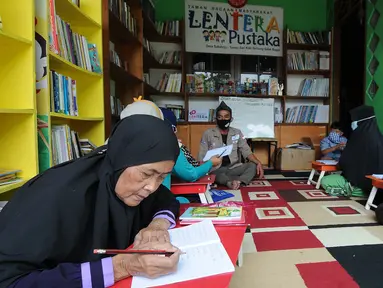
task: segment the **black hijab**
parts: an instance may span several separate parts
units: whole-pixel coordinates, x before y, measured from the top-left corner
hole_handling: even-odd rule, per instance
[[[371,190],[371,180],[365,178],[366,175],[377,174],[383,174],[383,136],[380,131],[375,117],[369,118],[370,117],[375,116],[374,108],[370,106],[362,105],[350,111],[351,121],[360,121],[357,128],[352,133],[343,152],[339,161],[340,166],[343,172],[343,176],[353,185],[361,189],[366,193]]]
[[[87,156],[54,167],[32,179],[16,192],[13,198],[4,208],[0,214],[0,286],[4,288],[21,276],[40,269],[51,269],[61,263],[79,263],[97,260],[101,257],[92,253],[94,248],[108,248],[125,249],[131,244],[137,232],[149,224],[155,212],[166,209],[176,213],[179,207],[174,197],[168,189],[161,185],[159,189],[144,200],[136,207],[129,207],[117,198],[114,189],[119,176],[125,168],[138,165],[168,160],[176,161],[180,150],[175,134],[163,120],[148,115],[133,115],[119,122],[112,132],[107,148],[103,146]]]

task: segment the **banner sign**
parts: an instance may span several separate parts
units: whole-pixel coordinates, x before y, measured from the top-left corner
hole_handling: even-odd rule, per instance
[[[229,54],[252,55],[283,56],[283,9],[278,7],[247,5],[239,9],[233,8],[229,4],[194,0],[185,0],[185,26],[186,52],[214,53]]]

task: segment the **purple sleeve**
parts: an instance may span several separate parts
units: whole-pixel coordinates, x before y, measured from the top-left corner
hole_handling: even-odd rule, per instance
[[[53,269],[33,272],[21,278],[9,286],[9,288],[49,287],[66,288],[76,288],[109,287],[114,284],[114,275],[113,271],[112,258],[108,257],[98,261],[92,262],[88,262],[81,264],[64,263],[59,265]]]
[[[174,213],[173,213],[169,210],[163,210],[158,212],[154,215],[153,219],[157,219],[160,218],[168,220],[171,224],[169,228],[170,229],[175,227],[176,223]]]
[[[81,264],[81,268],[82,286],[83,288],[102,287],[111,287],[114,283],[114,277],[113,266],[111,257],[107,257],[99,261],[92,262],[88,262]]]

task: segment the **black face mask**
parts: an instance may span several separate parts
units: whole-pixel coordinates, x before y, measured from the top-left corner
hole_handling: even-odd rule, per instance
[[[225,120],[227,119],[219,120],[217,118],[216,123],[217,121],[217,126],[222,130],[227,130],[229,128],[231,120]]]

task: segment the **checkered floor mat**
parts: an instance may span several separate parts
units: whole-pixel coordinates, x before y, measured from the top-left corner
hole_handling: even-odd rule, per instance
[[[287,287],[329,288],[336,287],[352,288],[357,287],[368,288],[383,287],[381,283],[381,273],[382,269],[380,263],[383,254],[383,226],[378,225],[373,211],[367,211],[361,203],[350,198],[327,195],[323,190],[317,190],[311,185],[307,185],[307,178],[303,180],[256,180],[240,190],[227,190],[236,196],[225,201],[244,201],[247,219],[251,229],[245,236],[243,249],[244,253],[244,262],[242,268],[237,268],[231,283],[230,288],[249,288],[260,287],[264,288]]]

